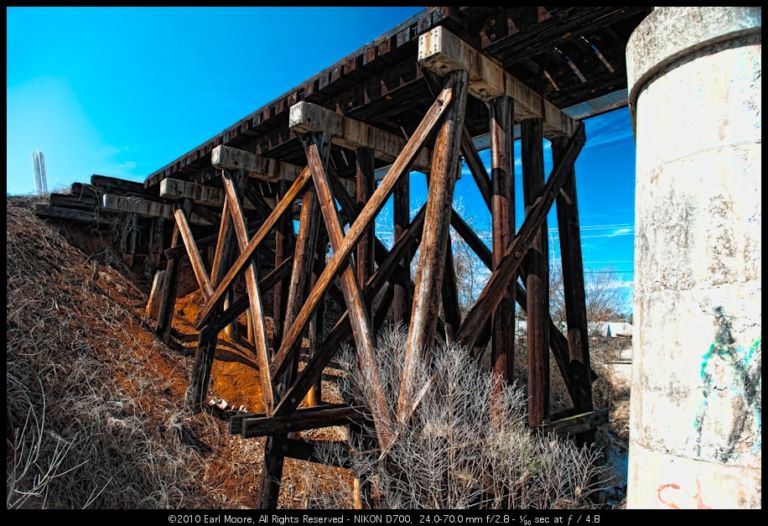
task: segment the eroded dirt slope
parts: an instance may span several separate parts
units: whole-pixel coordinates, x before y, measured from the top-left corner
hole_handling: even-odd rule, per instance
[[[92,240],[86,252],[74,247],[58,228],[34,216],[27,200],[7,200],[7,401],[7,507],[83,508],[183,507],[225,508],[254,507],[258,502],[264,440],[243,440],[228,433],[226,423],[207,414],[189,415],[182,404],[193,356],[179,347],[170,348],[156,339],[144,314],[146,293],[135,284],[141,281],[121,268],[107,243],[92,241],[105,236],[83,229],[78,237]],[[247,350],[224,338],[218,352],[211,393],[250,411],[259,411],[257,374]],[[320,487],[349,484],[347,473],[287,460],[286,481],[279,501],[282,507],[297,507],[309,505],[303,486],[308,472]],[[181,346],[195,346],[191,323],[200,299],[193,293],[179,300],[174,327],[181,335]]]

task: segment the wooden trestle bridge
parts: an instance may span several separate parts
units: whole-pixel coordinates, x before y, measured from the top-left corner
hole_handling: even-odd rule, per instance
[[[114,214],[127,213],[145,236],[130,239],[125,251],[164,266],[153,286],[159,336],[169,340],[181,258],[187,256],[206,302],[195,323],[201,333],[186,401],[192,410],[205,406],[218,333],[247,311],[250,339],[258,365],[265,413],[233,417],[230,430],[245,437],[267,436],[262,506],[276,507],[284,456],[318,461],[313,443],[289,437],[287,433],[349,422],[361,417],[356,408],[324,404],[298,409],[344,341],[351,338],[361,367],[376,371],[375,335],[386,317],[407,325],[407,348],[397,407],[389,407],[374,373],[371,399],[364,401],[382,451],[391,446],[395,421],[407,422],[426,386],[414,384],[415,365],[437,341],[459,341],[477,354],[489,345],[493,372],[509,381],[513,367],[515,302],[527,312],[529,426],[586,435],[606,414],[593,408],[587,326],[574,163],[586,140],[582,119],[626,104],[624,49],[629,34],[650,9],[625,7],[535,8],[436,7],[427,9],[148,177],[144,185],[100,178],[90,188],[94,204],[64,204],[78,196],[55,196],[38,213],[85,221],[114,221]],[[452,226],[492,272],[476,302],[464,316],[460,313],[449,231]],[[451,205],[463,158],[492,216],[492,247],[487,246]],[[550,320],[548,308],[548,260],[546,215],[556,201],[568,330],[563,334]],[[570,393],[573,409],[558,415],[549,414],[549,352]],[[375,218],[391,195],[394,199],[395,244],[389,250],[375,235]],[[521,138],[525,221],[515,230],[514,138]],[[427,203],[410,219],[409,171],[428,174]],[[327,294],[346,310],[327,333],[322,333],[322,305]],[[544,174],[543,139],[552,143],[553,170]],[[298,372],[302,336],[311,342],[307,364]],[[477,152],[489,146],[492,168],[488,174]],[[420,256],[412,277],[410,263],[418,247]],[[273,318],[273,337],[268,339],[266,317]],[[373,299],[383,290],[384,298],[373,312]]]

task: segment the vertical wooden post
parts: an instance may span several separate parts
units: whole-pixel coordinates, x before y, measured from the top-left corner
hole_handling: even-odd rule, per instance
[[[129,249],[130,261],[129,266],[133,265],[135,261],[135,256],[138,246],[138,240],[140,232],[140,222],[138,214],[132,212],[131,217],[130,227],[129,244]]]
[[[324,332],[324,302],[322,300],[315,313],[310,321],[309,333],[310,357],[314,355],[320,348],[318,347],[323,340]],[[327,249],[327,236],[321,235],[317,245],[316,255],[311,287],[313,288],[325,265]],[[322,403],[322,374],[306,394],[307,405],[311,407],[318,405]]]
[[[393,322],[405,325],[409,322],[411,301],[410,288],[411,275],[410,270],[410,263],[402,263],[396,272],[394,280],[394,293],[392,305]],[[410,173],[405,173],[394,187],[394,243],[396,243],[408,229],[410,224],[410,199],[409,195],[410,179]],[[403,262],[410,262],[411,258],[409,252],[403,255]]]
[[[156,333],[163,342],[168,343],[171,332],[173,313],[175,305],[179,273],[180,257],[168,260],[166,267],[165,281],[158,308],[159,312]],[[174,228],[171,240],[171,248],[181,244],[181,238],[178,226],[174,224]],[[192,203],[191,199],[184,199],[181,204],[181,209],[186,217],[191,213]]]
[[[293,232],[293,224],[292,205],[288,210],[276,223],[275,238],[275,268],[285,260],[292,252],[291,245],[291,240]],[[283,332],[283,323],[288,292],[290,277],[280,281],[273,289],[273,349],[279,348]],[[281,180],[277,183],[278,189],[278,195],[275,197],[278,203],[287,190],[287,183]]]
[[[246,341],[251,345],[255,345],[255,338],[253,322],[251,313],[247,311],[246,320]]]
[[[355,191],[357,212],[363,209],[375,188],[373,151],[368,148],[357,148],[356,153],[356,164]],[[374,252],[375,221],[371,221],[370,226],[358,242],[356,256],[356,267],[357,283],[365,285],[373,272]],[[353,508],[358,509],[363,509],[370,489],[370,484],[368,480],[355,477],[353,481]],[[363,441],[364,430],[358,425],[351,425],[350,430],[353,442]],[[372,305],[373,297],[367,298],[363,297],[364,308],[369,320],[373,320]],[[364,401],[355,401],[356,404]]]
[[[369,148],[357,148],[356,153],[356,159],[355,163],[356,171],[355,181],[356,211],[360,212],[373,193],[375,185],[374,174],[374,164],[373,151]],[[357,245],[356,256],[356,267],[357,280],[359,284],[365,284],[373,272],[374,252],[375,221],[372,221],[370,226],[361,237]],[[371,308],[371,301],[364,301],[365,309],[370,319],[372,315]]]
[[[266,437],[264,462],[262,472],[263,474],[260,509],[276,509],[279,495],[284,460],[284,456],[276,444],[279,440],[278,436],[271,435]],[[282,435],[283,439],[286,436]]]
[[[398,419],[404,422],[410,413],[416,388],[414,384],[417,365],[423,358],[427,350],[433,346],[438,316],[438,301],[441,291],[454,190],[466,104],[468,77],[467,71],[457,70],[446,75],[444,86],[452,88],[454,97],[451,106],[447,109],[437,135],[433,152],[431,177],[425,215],[425,221],[415,282],[414,297],[401,378],[397,412]]]
[[[164,238],[165,219],[161,217],[151,219],[149,248],[150,260],[153,267],[158,268],[161,264],[163,256],[162,252],[164,248],[163,238]]]
[[[348,311],[360,367],[370,371],[370,405],[379,443],[382,448],[389,444],[393,435],[389,413],[390,409],[386,402],[383,387],[378,377],[378,370],[373,337],[370,320],[363,305],[362,298],[353,267],[348,264],[342,270],[340,283]],[[324,145],[330,138],[327,133],[304,135],[304,146],[326,228],[332,248],[335,253],[341,253],[344,238],[326,170],[327,155],[323,155]],[[373,221],[373,217],[368,218],[369,223]]]
[[[192,412],[198,412],[205,401],[220,331],[223,327],[217,326],[214,322],[203,327],[199,335],[197,349],[190,378],[190,383],[186,395],[186,405]],[[234,258],[234,250],[237,243],[235,229],[232,219],[229,200],[225,198],[223,206],[210,277],[211,284],[215,288],[222,280]],[[245,178],[240,174],[235,185],[237,192],[241,192],[245,183]],[[221,312],[222,307],[218,306],[213,313]]]
[[[159,297],[163,288],[166,271],[162,270],[155,273],[148,300],[145,310],[145,314],[146,318],[151,319],[156,318],[158,311],[158,305]]]
[[[229,338],[234,341],[236,337],[235,321],[225,327],[223,331],[225,335]],[[234,291],[232,289],[226,293],[225,298],[223,302],[223,310],[227,310],[231,306],[234,295]]]
[[[293,267],[289,287],[284,323],[286,327],[290,327],[303,304],[307,288],[310,281],[316,250],[320,220],[319,208],[314,190],[310,188],[303,194],[299,226],[299,230],[293,257]],[[300,348],[296,348],[292,362],[281,377],[277,379],[279,393],[282,393],[295,375],[299,362]]]
[[[582,258],[575,178],[575,171],[572,167],[561,192],[556,198],[558,227],[559,231],[566,313],[568,348],[570,366],[575,395],[574,406],[580,411],[588,411],[593,409],[588,333]],[[553,139],[552,148],[553,160],[556,164],[562,156],[567,144],[567,137]]]
[[[303,193],[298,235],[293,260],[293,267],[288,289],[284,322],[286,328],[291,326],[303,302],[315,256],[319,225],[319,211],[314,190],[310,188]],[[262,508],[271,509],[276,507],[281,482],[284,454],[275,444],[288,437],[285,433],[268,437],[265,453],[262,488]],[[293,355],[288,357],[289,364],[281,375],[275,379],[277,395],[281,397],[296,374],[301,350],[300,346],[293,350]]]
[[[548,318],[549,314],[548,251],[547,224],[545,219],[524,261],[524,267],[526,271],[528,352],[528,423],[530,427],[540,426],[549,415],[549,329]],[[526,119],[521,122],[524,201],[528,215],[536,197],[545,186],[543,158],[542,119]]]
[[[452,251],[452,245],[449,232],[446,247],[444,277],[442,287],[442,302],[445,324],[445,336],[447,344],[453,342],[455,334],[459,329],[461,322],[461,314],[459,304],[457,281],[453,256]]]
[[[514,164],[514,149],[513,113],[514,102],[509,96],[494,98],[490,103],[491,171],[492,194],[491,201],[492,223],[492,270],[496,269],[500,261],[515,235]],[[508,285],[503,298],[493,312],[491,322],[492,371],[501,382],[496,385],[494,395],[497,395],[502,385],[512,383],[514,373],[514,358],[515,286],[514,282]]]
[[[260,378],[265,412],[270,415],[275,405],[274,387],[269,368],[269,347],[267,336],[264,312],[260,291],[258,286],[257,267],[256,262],[251,262],[247,268],[243,276],[246,283],[246,291],[249,303],[249,314],[252,319],[256,343],[256,355]],[[223,177],[226,196],[231,217],[231,221],[236,234],[237,241],[241,254],[249,242],[246,223],[239,196],[246,183],[246,174],[240,170],[235,179],[225,173]]]

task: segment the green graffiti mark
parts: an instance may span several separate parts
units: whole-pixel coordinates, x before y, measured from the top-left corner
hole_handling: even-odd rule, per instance
[[[737,345],[731,333],[732,326],[719,306],[715,310],[717,329],[715,340],[702,357],[700,376],[703,382],[703,396],[693,424],[697,434],[696,446],[697,454],[701,454],[701,445],[704,422],[712,390],[716,387],[717,379],[713,377],[714,368],[711,364],[716,357],[734,372],[735,384],[730,386],[731,390],[743,401],[744,409],[751,408],[757,430],[755,447],[759,450],[760,446],[761,418],[761,404],[759,386],[761,370],[760,363],[753,363],[761,348],[761,338],[756,339],[747,351]],[[726,462],[735,454],[735,445],[745,430],[747,419],[745,411],[739,411],[736,416],[729,438],[729,446],[719,453],[720,460]]]

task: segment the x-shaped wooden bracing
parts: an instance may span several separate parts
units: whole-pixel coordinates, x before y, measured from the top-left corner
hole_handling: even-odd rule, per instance
[[[303,102],[291,109],[292,128],[302,134],[309,165],[301,171],[252,238],[248,239],[241,206],[230,174],[224,173],[226,195],[219,238],[211,276],[220,273],[225,237],[230,221],[236,232],[240,255],[219,282],[208,279],[183,214],[176,210],[176,220],[206,302],[195,324],[204,331],[215,331],[247,307],[256,332],[256,352],[267,415],[284,416],[292,413],[338,348],[342,339],[352,333],[362,365],[371,372],[371,378],[378,379],[371,324],[363,302],[372,299],[392,274],[404,252],[422,240],[398,409],[394,416],[384,398],[382,386],[373,383],[369,402],[380,446],[386,450],[392,441],[393,417],[406,422],[420,400],[413,381],[413,372],[424,351],[434,343],[438,301],[446,252],[448,224],[457,215],[450,210],[460,149],[472,160],[463,119],[470,74],[460,68],[448,74],[441,92],[410,139],[405,143],[383,180],[343,235],[334,201],[343,199],[328,174],[327,157],[331,140],[345,146],[364,134],[376,134],[376,140],[387,139],[387,133],[341,116],[326,118],[329,111]],[[348,258],[391,194],[400,177],[418,161],[424,164],[423,145],[442,120],[432,156],[430,190],[426,205],[361,290]],[[584,142],[583,127],[578,127],[550,177],[526,216],[526,221],[496,266],[483,292],[456,332],[456,339],[471,347],[478,339],[487,320],[501,300],[508,284],[513,282],[521,262],[566,179]],[[304,201],[296,253],[292,262],[292,286],[283,341],[270,360],[255,264],[251,261],[259,245],[301,193]],[[300,337],[335,277],[339,276],[347,310],[295,380],[285,373],[295,361]],[[317,199],[334,254],[302,303],[304,285],[317,234],[309,230],[318,224],[310,219]],[[247,306],[241,300],[222,313],[219,304],[237,276],[246,271]],[[199,379],[194,403],[201,403],[208,379]],[[246,168],[221,163],[216,167],[228,170]],[[479,185],[487,201],[488,185]],[[274,392],[277,378],[282,384],[279,393]],[[286,266],[274,269],[286,275]],[[311,178],[315,190],[306,189]]]

